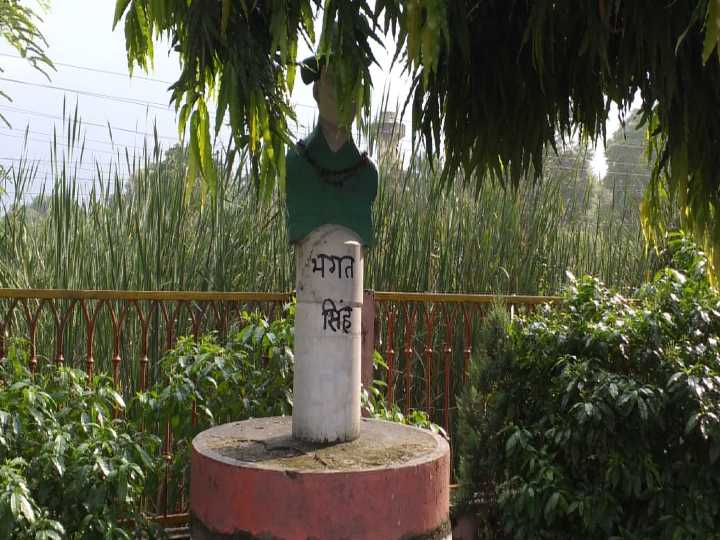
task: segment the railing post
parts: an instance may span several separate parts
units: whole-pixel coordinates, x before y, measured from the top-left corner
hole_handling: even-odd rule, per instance
[[[5,344],[6,334],[6,326],[4,322],[0,320],[0,363],[6,360]]]
[[[443,348],[444,372],[444,388],[443,397],[444,419],[443,426],[448,434],[451,435],[450,422],[451,424],[450,413],[450,408],[451,402],[450,398],[451,388],[452,358],[453,350],[454,328],[455,321],[453,319],[453,315],[448,308],[445,311],[445,324],[446,322],[445,337]]]
[[[424,355],[425,385],[425,406],[427,414],[432,418],[433,416],[433,398],[432,394],[433,382],[433,340],[435,321],[435,310],[434,306],[430,305],[426,308],[425,317],[426,330],[424,347],[423,351]]]
[[[472,306],[465,306],[463,309],[464,333],[463,352],[463,372],[462,376],[463,384],[467,383],[472,352],[472,315],[474,311]]]
[[[404,337],[403,344],[402,355],[404,359],[403,368],[405,398],[404,413],[409,414],[411,407],[411,394],[413,373],[412,372],[412,367],[414,352],[413,343],[416,330],[416,323],[418,308],[415,303],[407,304],[404,309],[405,319]],[[412,311],[408,313],[409,307]]]
[[[385,361],[387,365],[387,380],[386,401],[389,408],[391,408],[394,403],[394,359],[395,351],[393,347],[394,333],[395,311],[393,306],[389,306],[387,313],[387,331],[386,342]]]
[[[363,301],[361,325],[361,382],[364,388],[369,388],[372,384],[374,377],[374,370],[373,359],[375,340],[375,321],[376,313],[375,308],[374,291],[370,290],[365,290],[363,296]],[[365,410],[362,415],[366,415]]]
[[[12,323],[12,313],[19,302],[19,298],[10,299],[11,301],[9,309],[5,313],[4,319],[0,319],[0,328],[1,332],[0,337],[0,360],[6,360],[7,350],[7,341],[10,337],[10,330]]]

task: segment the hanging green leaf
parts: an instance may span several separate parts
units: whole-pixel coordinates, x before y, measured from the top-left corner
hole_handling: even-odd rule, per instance
[[[705,36],[703,50],[703,64],[706,64],[713,52],[717,47],[720,40],[720,0],[709,0],[707,10],[707,14],[705,24]]]
[[[657,240],[667,227],[667,208],[679,209],[686,227],[706,247],[714,268],[720,261],[720,60],[714,54],[720,42],[720,0],[683,0],[659,3],[655,0],[535,0],[524,2],[501,0],[377,0],[372,7],[367,0],[279,0],[271,2],[189,0],[159,3],[154,0],[117,0],[115,20],[124,19],[129,64],[146,69],[152,64],[152,40],[168,35],[180,57],[182,72],[171,88],[173,102],[180,111],[181,130],[200,100],[219,103],[214,123],[216,135],[228,119],[237,150],[248,150],[258,194],[272,193],[282,172],[286,144],[292,142],[290,92],[293,87],[298,37],[315,40],[315,18],[322,20],[317,53],[322,62],[332,63],[342,122],[350,123],[356,107],[361,119],[369,116],[371,92],[370,67],[376,62],[371,45],[384,42],[383,29],[389,30],[396,43],[395,57],[413,80],[410,99],[413,133],[424,142],[426,151],[439,162],[445,183],[458,179],[479,188],[485,180],[516,188],[523,181],[539,181],[548,148],[556,149],[559,141],[604,139],[611,101],[625,114],[639,95],[641,124],[649,129],[655,171],[642,207],[646,237]],[[194,163],[211,192],[212,162],[204,152]],[[189,140],[206,145],[211,135],[197,133]]]
[[[45,52],[47,42],[38,27],[42,21],[41,13],[47,9],[47,3],[43,0],[32,3],[40,9],[36,10],[29,6],[30,2],[19,0],[0,0],[0,42],[5,42],[13,48],[22,57],[50,81],[48,70],[55,70],[54,65]],[[4,115],[0,112],[0,122],[8,127],[12,127]],[[9,95],[0,90],[0,97],[12,101]],[[0,74],[4,70],[0,68]]]

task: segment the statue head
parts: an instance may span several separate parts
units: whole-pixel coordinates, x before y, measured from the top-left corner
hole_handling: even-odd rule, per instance
[[[302,79],[305,84],[313,83],[313,96],[318,106],[319,116],[325,121],[336,126],[340,124],[340,117],[335,80],[335,75],[332,64],[324,62],[319,62],[314,56],[304,60],[301,64],[301,75]],[[350,115],[351,122],[355,115],[356,111],[356,105],[353,100]]]

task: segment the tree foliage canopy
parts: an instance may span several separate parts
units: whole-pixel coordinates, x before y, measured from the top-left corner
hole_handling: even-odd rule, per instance
[[[375,0],[374,5],[364,0],[117,0],[115,24],[124,18],[129,64],[147,68],[152,60],[154,39],[168,36],[182,61],[182,73],[171,89],[182,133],[190,123],[190,178],[200,172],[211,189],[214,183],[210,144],[212,124],[206,102],[216,99],[215,132],[228,116],[236,146],[250,150],[258,180],[264,178],[263,190],[270,191],[273,179],[284,177],[284,146],[290,142],[287,120],[293,115],[288,99],[294,82],[298,39],[315,40],[315,15],[322,14],[318,55],[332,60],[343,111],[355,99],[368,114],[370,89],[369,67],[375,60],[369,44],[389,32],[397,43],[396,57],[413,79],[410,95],[413,131],[423,139],[430,154],[443,157],[444,178],[478,182],[488,179],[512,186],[541,174],[545,148],[577,134],[592,139],[603,138],[611,100],[626,112],[638,91],[642,94],[641,123],[648,131],[654,153],[654,173],[642,207],[647,233],[653,239],[664,232],[661,207],[670,200],[679,206],[686,226],[712,252],[716,269],[720,262],[720,236],[720,74],[720,0]]]
[[[35,4],[38,9],[34,9],[21,0],[0,0],[0,38],[16,49],[21,56],[26,59],[37,69],[47,76],[47,69],[54,69],[53,64],[44,52],[47,44],[37,25],[40,21],[39,10],[43,10],[47,7],[45,0],[38,0]],[[9,95],[0,90],[0,97],[11,100]],[[0,123],[10,124],[0,112]],[[4,70],[0,68],[0,74]]]
[[[669,238],[671,263],[627,299],[592,277],[572,278],[564,298],[564,309],[543,309],[511,321],[504,307],[491,311],[479,331],[474,359],[458,405],[459,502],[475,508],[488,532],[483,538],[540,539],[719,539],[720,503],[710,495],[720,490],[720,393],[717,351],[720,315],[716,309],[720,295],[708,285],[705,255],[677,233]]]

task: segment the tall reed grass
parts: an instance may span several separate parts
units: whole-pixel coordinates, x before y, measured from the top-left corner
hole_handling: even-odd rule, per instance
[[[198,190],[184,200],[185,178],[182,149],[163,150],[158,140],[149,140],[142,151],[119,150],[110,166],[87,163],[81,120],[76,113],[67,118],[49,150],[51,174],[44,180],[37,162],[22,156],[2,180],[3,208],[0,217],[0,287],[86,289],[256,291],[287,291],[293,289],[294,263],[287,237],[282,197],[276,193],[270,200],[257,200],[242,155],[219,151],[217,197],[201,199]],[[443,186],[436,170],[419,153],[407,158],[392,150],[379,156],[380,188],[375,206],[376,244],[367,254],[365,287],[380,290],[556,294],[565,280],[565,271],[594,274],[618,288],[638,285],[655,267],[654,257],[645,251],[637,214],[623,206],[616,216],[614,204],[598,213],[597,184],[587,179],[584,153],[562,159],[558,167],[549,166],[543,182],[510,192],[489,184],[474,192],[461,181]],[[96,357],[105,363],[110,357],[110,327],[96,330]],[[84,338],[70,332],[66,338],[66,358],[84,356]],[[80,171],[92,166],[94,184],[82,184]],[[154,350],[159,355],[161,336],[153,336]],[[137,369],[128,366],[128,378],[137,381]],[[40,196],[29,196],[40,184],[45,186]],[[378,134],[364,134],[372,146]],[[51,341],[51,327],[39,332]]]
[[[180,149],[164,152],[156,139],[139,152],[119,151],[112,165],[103,168],[94,163],[93,186],[80,184],[78,171],[85,166],[81,122],[74,116],[65,123],[66,148],[54,143],[49,150],[52,174],[45,180],[39,177],[38,163],[24,158],[9,170],[2,187],[5,191],[0,238],[0,287],[172,290],[290,290],[293,285],[293,259],[286,235],[283,203],[279,195],[266,202],[256,199],[241,157],[219,152],[218,196],[201,201],[197,193],[184,202],[185,173]],[[460,181],[449,187],[441,185],[430,163],[416,155],[411,160],[389,151],[379,158],[381,184],[375,207],[376,245],[368,254],[365,287],[383,290],[537,293],[555,294],[565,279],[565,271],[592,273],[614,286],[636,286],[654,267],[653,257],[645,253],[637,213],[605,207],[600,215],[593,190],[598,186],[586,178],[585,155],[578,153],[572,167],[548,168],[543,182],[510,192],[488,184],[475,193]],[[27,193],[42,183],[45,192],[31,200]]]
[[[597,185],[586,177],[582,157],[578,157],[574,169],[548,170],[542,183],[523,187],[516,192],[504,190],[497,186],[485,185],[476,194],[459,183],[448,188],[441,187],[429,164],[423,162],[393,174],[384,174],[375,210],[379,246],[370,252],[367,270],[369,284],[379,290],[400,290],[542,294],[557,294],[566,279],[566,270],[579,274],[590,273],[617,287],[631,287],[640,283],[654,268],[654,255],[645,251],[637,214],[626,212],[600,216],[596,211]]]

